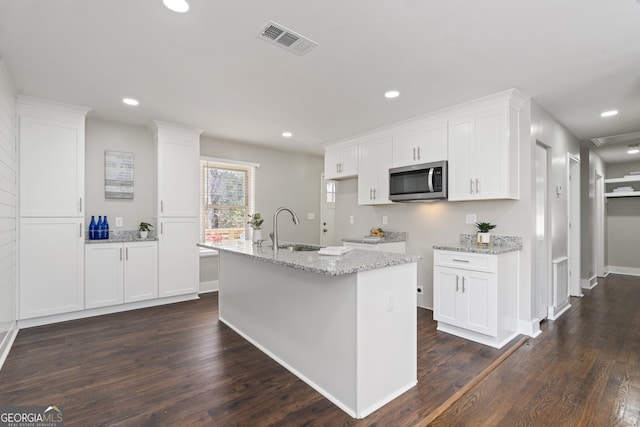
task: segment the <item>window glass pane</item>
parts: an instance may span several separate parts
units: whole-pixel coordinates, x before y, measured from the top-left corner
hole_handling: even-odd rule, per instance
[[[245,188],[247,171],[217,169],[219,168],[206,168],[207,180],[207,204],[219,206],[246,206],[246,190]]]

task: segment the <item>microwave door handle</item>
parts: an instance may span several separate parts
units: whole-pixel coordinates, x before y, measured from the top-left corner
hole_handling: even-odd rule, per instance
[[[433,177],[434,172],[434,168],[430,168],[429,171],[428,178],[428,182],[429,192],[432,193],[434,192]]]

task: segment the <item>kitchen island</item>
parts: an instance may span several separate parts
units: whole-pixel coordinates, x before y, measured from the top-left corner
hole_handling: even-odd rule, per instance
[[[281,248],[275,255],[271,247],[260,248],[245,241],[199,245],[219,251],[219,319],[353,417],[363,418],[417,384],[416,304],[417,256],[354,249],[342,256],[324,256],[315,251],[291,251]]]

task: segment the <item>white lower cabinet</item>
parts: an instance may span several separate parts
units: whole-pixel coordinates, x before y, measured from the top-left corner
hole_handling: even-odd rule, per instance
[[[434,250],[434,320],[438,321],[438,330],[499,348],[517,335],[517,293],[519,256],[517,251],[498,255],[492,255]]]
[[[87,309],[158,298],[158,243],[154,241],[144,242],[112,243],[98,243],[86,245],[85,297]]]
[[[198,235],[199,227],[198,218],[159,218],[159,297],[197,293],[199,289],[199,248],[195,245],[199,242]]]
[[[19,257],[19,295],[20,319],[29,319],[44,316],[84,310],[84,222],[82,218],[21,218],[20,224]]]

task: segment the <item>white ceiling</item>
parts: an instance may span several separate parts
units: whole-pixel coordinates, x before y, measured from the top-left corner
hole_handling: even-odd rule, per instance
[[[19,93],[93,107],[93,117],[148,126],[154,118],[204,128],[206,135],[299,151],[322,153],[322,144],[514,87],[534,99],[583,140],[640,131],[640,4],[635,0],[394,0],[301,1],[297,0],[190,0],[191,11],[184,15],[170,12],[157,0],[0,0],[0,55]],[[270,19],[314,40],[320,45],[301,57],[254,37]],[[126,96],[140,99],[139,107],[126,107],[120,100]],[[402,96],[391,101],[383,97],[384,91],[397,88]],[[616,108],[621,114],[605,120],[599,117],[601,111]],[[288,140],[280,137],[283,130],[290,130],[295,135]]]

